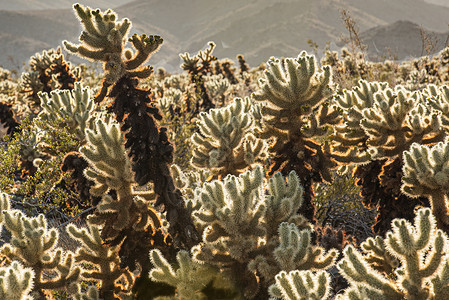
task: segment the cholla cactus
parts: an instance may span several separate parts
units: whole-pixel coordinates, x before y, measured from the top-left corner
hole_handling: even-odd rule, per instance
[[[305,123],[302,116],[308,116],[314,108],[321,104],[330,94],[331,72],[330,67],[326,66],[321,70],[317,70],[317,67],[314,56],[309,56],[303,51],[296,59],[288,58],[282,62],[278,59],[271,58],[268,62],[269,67],[265,72],[265,78],[260,80],[261,90],[253,95],[255,100],[263,101],[267,100],[269,105],[262,110],[266,116],[268,129],[266,135],[273,135],[278,139],[277,143],[284,142],[299,132],[302,127]]]
[[[203,51],[199,51],[196,55],[191,57],[187,52],[179,55],[184,62],[180,67],[185,70],[189,73],[191,82],[195,87],[195,93],[202,99],[202,103],[197,103],[196,112],[200,109],[207,110],[215,107],[206,91],[205,82],[203,76],[212,71],[211,68],[211,63],[217,59],[212,53],[216,45],[212,42],[208,42],[209,47]]]
[[[322,247],[316,247],[311,245],[311,229],[306,227],[307,223],[302,225],[306,228],[299,229],[297,225],[284,222],[279,225],[278,234],[279,238],[269,240],[268,245],[271,249],[277,243],[277,247],[273,249],[271,255],[266,254],[257,256],[249,265],[250,270],[256,271],[266,279],[268,283],[280,270],[288,271],[297,270],[315,270],[326,269],[330,267],[335,263],[338,253],[334,248],[326,254]]]
[[[447,132],[449,129],[449,86],[445,85],[437,86],[429,83],[423,91],[426,99],[426,104],[436,111],[440,113],[441,121],[441,125],[443,129]]]
[[[14,260],[9,267],[0,267],[0,298],[10,300],[33,300],[33,297],[30,295],[33,285],[34,272],[29,268],[24,268],[21,264]]]
[[[183,94],[181,90],[174,88],[169,88],[165,90],[164,91],[164,96],[158,99],[159,108],[160,108],[164,116],[168,119],[173,118],[173,114],[181,112],[186,110],[185,104],[183,102]],[[176,108],[179,108],[179,112],[176,111]]]
[[[102,196],[102,200],[98,203],[96,214],[89,217],[90,224],[103,225],[103,239],[113,244],[118,243],[126,236],[121,248],[121,253],[127,253],[125,263],[131,267],[135,267],[135,262],[138,261],[142,264],[147,265],[146,255],[141,252],[147,250],[154,238],[163,243],[163,238],[158,230],[161,226],[161,222],[157,213],[150,205],[148,201],[154,199],[154,193],[147,191],[136,192],[132,189],[135,184],[131,170],[131,164],[124,148],[123,135],[120,131],[118,124],[112,121],[107,122],[97,119],[96,126],[96,132],[87,128],[86,133],[88,145],[79,149],[91,166],[83,172],[88,179],[95,181],[95,185],[91,189],[91,193],[96,196]],[[116,191],[116,197],[106,193],[111,189]],[[143,239],[149,243],[142,243]]]
[[[213,299],[212,290],[217,289],[226,290],[227,294],[235,294],[236,292],[232,290],[232,286],[230,280],[221,274],[219,270],[211,266],[194,261],[189,255],[188,251],[179,251],[176,256],[177,263],[179,264],[179,268],[175,271],[159,250],[151,250],[150,257],[152,263],[154,267],[149,274],[151,280],[165,283],[176,288],[174,296],[168,299]],[[155,299],[167,299],[167,297],[161,297]],[[232,299],[241,299],[235,297]]]
[[[224,106],[226,102],[226,97],[229,93],[231,84],[227,78],[224,78],[222,74],[218,74],[220,75],[215,75],[205,76],[205,86],[210,97],[212,99],[220,100],[221,107],[222,106]]]
[[[76,82],[73,90],[55,90],[50,93],[50,97],[47,93],[39,93],[38,96],[39,96],[42,109],[38,116],[43,122],[53,122],[57,120],[68,125],[70,131],[76,133],[76,135],[80,141],[85,142],[85,129],[87,128],[92,129],[94,120],[92,113],[94,108],[94,104],[91,90],[87,87],[83,87],[82,83]]]
[[[38,92],[42,91],[48,93],[56,88],[61,89],[73,89],[74,85],[78,78],[73,71],[70,63],[66,62],[59,46],[57,49],[44,50],[42,54],[38,53],[31,57],[29,62],[31,71],[23,73],[21,80],[22,91],[29,93],[30,91],[31,93],[28,97],[32,99],[37,104],[39,104]]]
[[[426,199],[411,199],[400,192],[402,154],[414,142],[430,145],[442,140],[445,134],[441,125],[439,113],[434,110],[430,110],[424,101],[425,96],[420,92],[411,92],[398,85],[394,91],[385,84],[379,83],[369,83],[362,81],[352,92],[344,91],[344,97],[337,97],[337,101],[341,109],[345,126],[338,126],[333,139],[335,140],[333,158],[346,164],[357,164],[354,174],[358,179],[356,183],[362,187],[363,204],[371,208],[378,208],[379,213],[373,228],[377,234],[383,234],[390,228],[391,220],[400,217],[410,220],[414,217],[413,210],[416,204],[425,203]]]
[[[129,190],[134,181],[131,170],[131,165],[124,146],[124,140],[123,135],[120,131],[118,124],[112,120],[106,122],[100,119],[96,121],[94,130],[90,129],[86,129],[86,137],[88,144],[80,149],[80,151],[88,161],[92,167],[86,170],[85,176],[97,182],[97,185],[90,192],[97,196],[101,196],[111,188],[118,190]]]
[[[243,55],[242,54],[238,54],[237,57],[239,63],[240,69],[240,75],[243,76],[243,73],[248,71],[250,68],[248,64],[247,64],[245,59]]]
[[[212,109],[206,113],[204,112],[200,113],[198,122],[200,133],[194,133],[191,139],[195,148],[193,151],[192,164],[198,168],[206,168],[211,170],[214,175],[220,177],[229,174],[236,175],[246,168],[251,166],[258,158],[262,158],[266,149],[266,145],[263,140],[255,138],[253,134],[254,130],[254,121],[252,115],[252,106],[249,99],[236,98],[233,103],[223,108],[217,109]]]
[[[423,56],[408,62],[407,61],[402,63],[402,69],[403,71],[402,78],[398,81],[402,84],[408,89],[413,91],[425,89],[429,84],[440,84],[443,80],[447,79],[447,75],[445,74],[445,70],[440,63],[444,63],[439,56]]]
[[[411,93],[398,86],[395,91],[388,89],[382,91],[378,91],[374,96],[375,101],[372,107],[363,110],[363,118],[360,122],[360,125],[368,136],[367,145],[372,159],[380,159],[393,157],[402,155],[403,151],[407,150],[413,142],[418,142],[422,144],[431,144],[442,140],[444,136],[441,127],[440,118],[436,112],[431,112],[422,104],[421,95],[417,92]]]
[[[9,79],[5,79],[7,80],[0,81],[0,95],[5,96],[15,96],[17,89],[18,85],[19,84]]]
[[[234,63],[233,61],[225,58],[226,59],[221,59],[214,62],[214,74],[218,75],[222,75],[228,80],[230,84],[236,84],[239,82],[238,81],[235,75],[236,71],[236,67],[233,67]]]
[[[412,197],[424,196],[428,197],[431,205],[432,211],[436,218],[438,227],[443,230],[447,231],[449,227],[448,199],[449,177],[449,170],[447,163],[449,156],[449,140],[447,137],[445,141],[431,147],[418,144],[413,144],[409,151],[405,151],[403,156],[404,164],[403,169],[402,188],[402,192]]]
[[[336,132],[333,137],[336,142],[333,149],[338,152],[347,152],[342,155],[337,154],[332,157],[343,163],[365,163],[371,159],[393,158],[409,148],[413,142],[419,142],[423,144],[431,144],[440,141],[444,135],[442,131],[440,119],[437,113],[429,110],[422,99],[424,95],[419,92],[412,93],[399,86],[394,90],[388,88],[387,83],[369,83],[363,80],[351,91],[344,91],[344,96],[337,96],[336,100],[342,111],[343,119],[343,124],[336,127]]]
[[[97,208],[104,213],[116,213],[119,215],[117,221],[114,227],[118,230],[125,228],[129,224],[131,216],[127,213],[138,214],[142,212],[136,211],[129,211],[134,201],[140,202],[142,199],[134,199],[134,193],[132,187],[135,183],[131,169],[131,164],[129,158],[126,154],[123,135],[120,131],[119,126],[115,121],[109,119],[105,121],[100,119],[96,121],[95,131],[90,129],[86,130],[87,145],[82,147],[80,150],[91,166],[84,171],[86,177],[96,182],[95,186],[91,188],[91,193],[96,196],[104,196],[102,201]],[[116,202],[111,196],[105,194],[109,189],[113,189],[117,191],[117,198]],[[149,193],[140,193],[140,195],[151,199],[152,195]],[[146,224],[146,220],[141,220],[141,225]],[[138,224],[133,225],[137,228]]]
[[[33,104],[37,105],[41,104],[39,102],[40,98],[37,96],[39,92],[43,91],[44,87],[44,85],[39,78],[39,72],[35,71],[30,71],[32,72],[26,72],[22,73],[19,84],[21,92],[24,93],[28,94],[27,98],[33,101]],[[51,84],[50,89],[52,90],[56,88],[55,84]]]
[[[385,274],[392,274],[393,271],[399,267],[399,260],[394,256],[387,250],[387,246],[384,239],[380,236],[376,236],[375,238],[369,238],[361,244],[361,248],[364,254],[364,258],[367,263],[374,269]]]
[[[330,293],[330,277],[328,273],[324,271],[320,271],[315,274],[309,271],[296,271],[298,270],[287,273],[283,271],[276,275],[276,283],[269,288],[269,292],[273,300],[279,298],[286,300],[294,300],[298,299],[311,300],[324,300],[328,298]]]
[[[168,89],[173,88],[181,91],[182,92],[186,92],[190,85],[188,76],[186,73],[174,74],[165,78],[164,77],[163,84],[165,88],[164,93],[166,89]]]
[[[342,95],[336,95],[335,100],[342,113],[343,122],[335,127],[335,132],[332,137],[334,141],[333,149],[333,158],[342,163],[363,163],[368,161],[370,157],[366,151],[367,147],[366,143],[368,136],[360,125],[360,122],[363,118],[363,109],[370,108],[375,104],[374,96],[376,92],[382,91],[388,88],[388,83],[370,82],[360,80],[357,86],[350,90],[345,90]]]
[[[287,179],[288,185],[285,184],[285,179],[280,172],[276,172],[268,181],[268,183],[265,187],[268,192],[268,194],[264,200],[267,208],[265,212],[264,219],[267,234],[270,238],[278,234],[278,228],[281,223],[285,221],[295,224],[302,228],[308,227],[307,220],[301,215],[296,213],[303,204],[303,188],[300,183],[299,179],[295,172],[290,172]]]
[[[88,59],[104,62],[105,77],[100,91],[97,95],[95,101],[100,102],[107,96],[113,98],[113,103],[108,107],[108,111],[114,113],[117,121],[121,123],[121,130],[125,133],[127,153],[132,160],[132,168],[134,180],[140,185],[145,185],[150,182],[154,184],[154,191],[156,195],[156,205],[163,204],[170,224],[169,230],[176,243],[192,245],[200,238],[195,231],[190,216],[185,209],[180,193],[175,189],[168,165],[173,162],[173,146],[169,141],[166,128],[159,128],[156,120],[163,119],[158,110],[152,102],[151,91],[138,88],[139,80],[150,76],[153,71],[152,67],[143,65],[160,47],[163,41],[159,36],[133,35],[129,40],[136,52],[124,48],[131,23],[126,19],[119,22],[115,13],[111,10],[103,12],[76,4],[74,8],[83,25],[84,30],[80,37],[81,45],[74,45],[66,41],[64,43],[68,50]],[[140,218],[138,223],[146,221]]]
[[[78,228],[73,225],[69,225],[66,230],[72,238],[80,242],[84,247],[78,249],[75,257],[77,262],[82,263],[88,263],[95,268],[91,270],[85,270],[81,273],[81,277],[86,280],[93,280],[100,283],[100,296],[105,299],[117,299],[115,297],[122,293],[128,295],[134,282],[134,275],[126,268],[120,267],[120,259],[118,255],[119,246],[115,246],[105,245],[100,236],[100,228],[90,224],[88,230]],[[94,296],[96,295],[95,291],[91,289],[88,293]],[[83,298],[82,293],[79,297]]]
[[[337,266],[351,285],[339,299],[442,299],[448,298],[449,282],[449,265],[446,251],[448,244],[448,238],[442,231],[435,228],[435,221],[428,208],[418,210],[413,227],[408,221],[401,219],[393,220],[392,231],[387,233],[385,241],[386,248],[390,254],[399,259],[402,266],[395,270],[394,276],[384,275],[373,269],[359,252],[351,246],[346,247],[343,260]]]
[[[210,172],[207,170],[199,170],[184,172],[178,165],[174,164],[171,167],[171,171],[173,175],[176,187],[180,189],[182,193],[184,198],[188,201],[192,202],[194,200],[195,190],[203,185],[204,182],[207,182],[210,176]]]
[[[413,91],[422,90],[426,88],[429,84],[438,84],[439,80],[434,76],[432,76],[428,74],[426,69],[422,69],[420,70],[412,70],[405,81],[400,83],[408,90]]]
[[[227,265],[235,261],[243,263],[249,259],[250,252],[258,247],[258,240],[265,235],[265,231],[262,221],[263,216],[266,209],[262,196],[263,178],[262,168],[258,167],[252,172],[247,172],[237,177],[228,175],[224,180],[224,182],[216,181],[204,184],[201,193],[197,195],[201,204],[201,209],[193,214],[197,222],[209,224],[208,228],[204,230],[203,238],[204,243],[193,248],[194,257],[199,260],[210,262],[220,265]]]
[[[46,157],[45,155],[38,150],[38,146],[39,140],[37,130],[29,129],[22,129],[21,133],[28,138],[20,146],[19,153],[20,157],[20,161],[19,166],[22,171],[21,177],[24,178],[30,175],[32,175],[37,171],[37,167],[34,165],[34,161],[42,159]]]
[[[323,147],[318,139],[327,133],[327,125],[334,125],[339,122],[338,112],[324,103],[331,94],[331,70],[329,66],[318,68],[314,57],[303,52],[296,58],[289,58],[282,60],[271,58],[268,62],[268,68],[264,73],[264,78],[260,80],[261,89],[252,95],[254,99],[260,101],[266,101],[267,105],[262,108],[266,127],[260,137],[265,138],[275,137],[275,143],[270,149],[274,154],[271,172],[281,170],[285,176],[290,170],[295,170],[301,179],[306,190],[305,195],[304,215],[309,219],[313,219],[314,209],[311,203],[312,192],[311,187],[312,177],[314,181],[325,180],[329,182],[333,179],[329,169],[335,165],[328,157],[327,152],[329,146],[326,142]]]
[[[49,68],[53,64],[56,59],[60,59],[62,55],[60,46],[59,48],[54,49],[54,48],[47,50],[45,50],[41,53],[37,53],[33,56],[30,59],[29,64],[31,68],[32,71],[36,71],[40,73],[42,73]]]
[[[104,67],[107,73],[103,82],[102,88],[96,98],[96,102],[102,101],[106,95],[109,87],[117,82],[124,76],[143,78],[148,77],[153,71],[153,67],[141,67],[142,64],[149,59],[150,55],[160,47],[162,40],[159,36],[134,35],[129,39],[137,52],[133,54],[130,49],[123,49],[126,42],[128,33],[132,23],[127,19],[118,22],[116,13],[109,9],[104,13],[99,10],[93,10],[89,7],[85,7],[79,4],[75,4],[74,7],[78,17],[82,22],[84,30],[80,37],[82,44],[77,46],[65,40],[63,45],[70,51],[90,60],[101,61],[105,63]]]
[[[99,296],[99,292],[97,288],[93,286],[89,286],[86,292],[83,292],[81,287],[78,283],[77,288],[77,292],[71,297],[75,300],[100,300]]]
[[[58,240],[58,233],[56,229],[48,229],[45,217],[41,214],[37,217],[30,218],[24,215],[21,211],[10,209],[9,197],[5,193],[0,193],[0,222],[11,234],[11,240],[9,244],[4,244],[0,250],[0,253],[12,261],[17,260],[26,267],[32,269],[35,275],[32,285],[32,295],[36,297],[43,297],[43,290],[52,290],[66,287],[71,283],[79,279],[80,268],[74,266],[74,259],[73,255],[70,251],[64,252],[60,247],[56,247]],[[49,280],[48,276],[49,272],[52,276]]]
[[[247,297],[252,298],[258,285],[254,273],[263,278],[260,284],[266,288],[271,284],[276,274],[281,270],[308,269],[324,269],[332,265],[336,259],[337,251],[330,251],[326,254],[321,248],[312,246],[310,242],[311,227],[305,218],[296,213],[302,202],[302,190],[297,176],[291,171],[287,186],[281,173],[276,173],[270,181],[269,195],[264,197],[265,191],[264,179],[262,168],[258,167],[237,177],[230,175],[224,178],[224,182],[216,181],[204,184],[202,188],[196,191],[196,201],[200,203],[200,208],[192,214],[203,231],[203,243],[193,247],[192,251],[195,259],[233,270],[234,276],[245,291]],[[273,232],[273,228],[278,228],[279,232]]]

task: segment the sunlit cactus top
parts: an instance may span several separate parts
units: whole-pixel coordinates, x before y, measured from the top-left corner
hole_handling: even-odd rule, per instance
[[[299,110],[308,112],[319,103],[326,98],[329,91],[329,85],[331,81],[331,70],[330,66],[325,66],[320,70],[318,70],[314,55],[309,55],[304,51],[296,58],[287,58],[283,61],[273,58],[268,61],[268,69],[264,72],[265,78],[260,79],[261,90],[253,95],[256,100],[267,100],[278,108],[292,110]]]
[[[66,41],[64,43],[65,47],[70,51],[78,54],[83,57],[94,60],[108,61],[107,56],[113,53],[121,55],[122,50],[131,26],[131,22],[127,19],[117,22],[117,16],[112,10],[108,10],[104,13],[99,10],[93,10],[80,4],[75,4],[74,8],[78,17],[82,23],[84,30],[78,39],[83,43],[77,46]]]
[[[117,15],[111,9],[104,12],[86,7],[79,4],[75,4],[74,9],[84,28],[79,39],[82,45],[76,45],[64,40],[64,45],[67,50],[89,60],[105,62],[104,67],[106,74],[102,90],[95,101],[101,101],[107,92],[107,87],[115,83],[126,74],[132,77],[145,78],[151,75],[153,68],[149,66],[141,67],[149,58],[151,54],[158,50],[163,41],[161,37],[156,35],[147,36],[134,34],[129,40],[133,45],[135,52],[130,49],[124,49],[129,31],[131,26],[131,22],[127,18],[117,22]]]

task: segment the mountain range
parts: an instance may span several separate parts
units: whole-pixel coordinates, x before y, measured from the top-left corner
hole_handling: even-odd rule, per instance
[[[421,36],[421,29],[435,41],[435,52],[443,48],[449,35],[448,26],[449,7],[444,5],[444,0],[248,0],[168,0],[100,1],[86,0],[85,4],[93,4],[102,8],[110,5],[117,13],[120,18],[127,17],[133,22],[132,32],[161,35],[164,40],[162,48],[150,59],[150,64],[159,67],[163,66],[170,71],[177,71],[181,62],[178,54],[185,52],[194,53],[206,47],[209,41],[214,41],[217,45],[214,54],[219,58],[235,59],[237,54],[243,54],[251,66],[256,66],[272,56],[295,57],[303,50],[312,51],[307,41],[312,39],[322,50],[328,42],[334,50],[342,45],[341,38],[348,35],[341,17],[341,10],[345,9],[351,16],[359,30],[362,41],[367,45],[370,57],[382,57],[393,56],[400,60],[410,56],[420,56],[423,52]],[[27,0],[15,0],[15,7],[4,5],[9,0],[1,0],[0,5],[0,54],[0,65],[10,69],[20,69],[30,56],[45,49],[61,45],[62,40],[76,41],[82,29],[70,6],[73,1]],[[81,61],[68,56],[78,62]]]

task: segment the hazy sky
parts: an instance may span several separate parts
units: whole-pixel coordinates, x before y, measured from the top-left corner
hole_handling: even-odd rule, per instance
[[[120,6],[133,0],[68,0],[0,0],[0,10],[29,10],[50,9],[55,8],[53,9],[70,8],[75,3],[80,3],[91,7],[100,8],[112,8]]]
[[[445,6],[449,7],[449,0],[425,0],[425,2],[426,2],[439,5]]]

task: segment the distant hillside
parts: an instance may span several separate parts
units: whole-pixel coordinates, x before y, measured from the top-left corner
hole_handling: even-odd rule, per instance
[[[133,23],[132,33],[160,34],[164,39],[163,47],[151,60],[152,65],[165,67],[170,71],[179,70],[180,60],[178,54],[184,52],[194,53],[207,45],[208,41],[214,41],[218,44],[215,53],[219,58],[227,57],[234,59],[238,53],[243,53],[251,66],[255,66],[265,61],[271,56],[296,56],[302,50],[311,50],[306,40],[311,39],[323,48],[327,42],[337,43],[346,32],[340,14],[341,9],[348,9],[369,44],[372,40],[380,52],[385,50],[384,44],[399,42],[398,49],[411,49],[417,44],[414,39],[400,39],[396,37],[389,41],[387,36],[380,34],[390,32],[395,33],[395,21],[408,20],[431,31],[446,32],[449,13],[449,8],[427,3],[423,0],[252,0],[245,1],[233,0],[136,0],[114,8],[120,17],[128,17]],[[0,11],[0,27],[2,31],[0,35],[0,64],[8,68],[15,68],[18,62],[26,61],[34,53],[43,49],[60,45],[63,39],[77,41],[81,28],[71,9],[55,10],[23,11]],[[415,35],[415,26],[400,27],[399,32]],[[49,5],[59,1],[38,0]],[[394,26],[382,31],[380,26]],[[370,27],[374,30],[371,34],[365,33]],[[10,56],[14,58],[15,64],[11,64]],[[113,1],[114,5],[121,1]],[[100,0],[95,3],[105,3]],[[72,2],[67,0],[60,2]]]
[[[211,7],[210,0],[173,1],[171,3],[163,0],[137,0],[115,9],[122,15],[133,16],[136,29],[142,32],[150,31],[164,36],[166,49],[161,49],[160,57],[169,65],[175,67],[179,65],[178,53],[186,51],[193,52],[205,47],[210,40],[218,43],[215,52],[218,57],[234,58],[239,53],[243,53],[250,64],[254,66],[266,60],[271,56],[295,56],[302,50],[311,50],[306,40],[311,39],[323,48],[328,41],[335,43],[339,42],[342,35],[347,33],[341,18],[341,9],[348,10],[362,32],[377,26],[384,26],[400,20],[409,20],[431,31],[447,31],[449,8],[429,4],[422,0],[285,0],[260,0],[244,1],[232,0],[214,1],[215,5]],[[416,38],[420,39],[419,32]],[[409,48],[406,43],[405,48]]]
[[[378,26],[368,30],[360,34],[361,39],[364,44],[368,46],[368,52],[369,58],[375,60],[384,58],[395,57],[399,59],[403,59],[409,57],[415,57],[428,54],[427,53],[421,37],[421,28],[416,24],[409,21],[398,21],[394,23],[384,26]],[[426,35],[437,51],[445,47],[449,36],[449,32],[441,33],[424,30],[423,29],[425,37]]]

